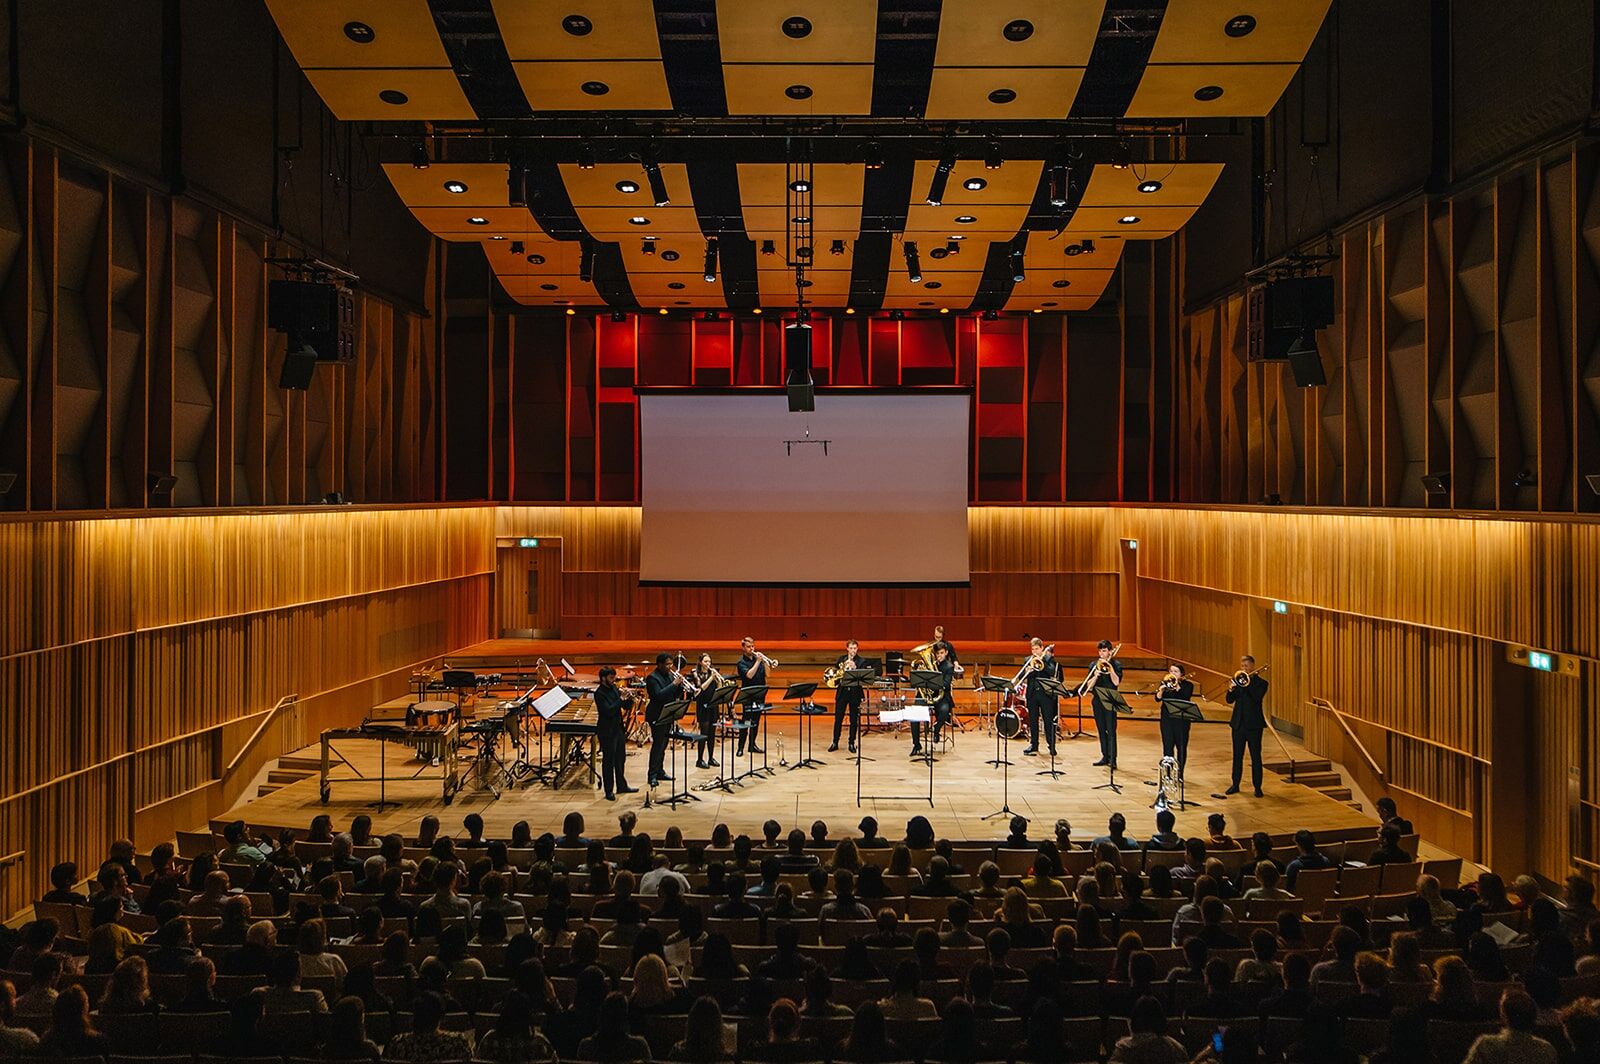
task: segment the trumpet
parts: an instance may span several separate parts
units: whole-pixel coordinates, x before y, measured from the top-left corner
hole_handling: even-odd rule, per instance
[[[764,662],[769,670],[775,670],[779,668],[779,662],[757,649],[754,653],[757,659]]]

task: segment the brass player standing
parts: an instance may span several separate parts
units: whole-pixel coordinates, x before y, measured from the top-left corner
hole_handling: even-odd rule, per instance
[[[864,688],[857,683],[847,686],[843,685],[836,687],[835,714],[830,752],[838,750],[844,716],[848,711],[849,722],[848,751],[855,754],[860,722],[861,708],[864,696]],[[847,641],[845,654],[835,661],[835,670],[843,671],[860,668],[859,645],[855,639]]]

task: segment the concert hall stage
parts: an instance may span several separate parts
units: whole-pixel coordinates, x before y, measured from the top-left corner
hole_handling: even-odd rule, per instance
[[[257,825],[303,827],[319,812],[328,812],[340,826],[361,812],[372,814],[375,830],[412,833],[423,815],[434,813],[452,828],[469,812],[480,812],[491,836],[507,836],[516,821],[527,820],[535,833],[558,830],[565,813],[576,809],[601,833],[625,809],[640,812],[640,829],[657,837],[673,823],[691,837],[707,835],[719,821],[754,835],[767,817],[802,829],[821,818],[836,837],[853,834],[861,816],[876,815],[886,835],[897,836],[910,816],[927,814],[940,834],[958,840],[998,839],[1006,834],[1005,817],[985,820],[1008,800],[1012,810],[1030,819],[1034,836],[1048,835],[1059,816],[1071,821],[1074,836],[1085,840],[1104,832],[1109,813],[1121,810],[1140,839],[1151,831],[1154,780],[1162,749],[1150,697],[1164,660],[1131,646],[1123,652],[1135,715],[1120,722],[1119,793],[1109,790],[1106,769],[1091,767],[1100,754],[1086,701],[1080,738],[1066,738],[1079,728],[1074,702],[1063,699],[1057,778],[1039,774],[1050,767],[1049,757],[1023,757],[1024,741],[1009,743],[1009,776],[988,762],[998,750],[980,693],[958,684],[957,713],[965,726],[933,767],[933,803],[905,796],[927,795],[929,774],[925,763],[909,760],[909,732],[874,729],[865,740],[860,783],[866,798],[857,805],[857,767],[844,748],[830,754],[832,691],[818,690],[818,701],[829,713],[811,718],[819,767],[794,768],[806,719],[785,706],[769,720],[765,748],[770,774],[749,778],[729,791],[697,789],[717,776],[717,769],[689,769],[689,793],[700,799],[675,807],[660,805],[668,786],[662,785],[646,808],[646,748],[630,745],[626,776],[640,791],[610,803],[579,769],[559,789],[528,781],[494,796],[472,777],[448,806],[437,781],[396,782],[420,767],[404,743],[387,744],[387,797],[399,806],[375,811],[376,784],[338,784],[324,806],[315,775],[242,803],[215,824],[240,816]],[[1224,812],[1236,837],[1259,829],[1271,832],[1376,825],[1373,815],[1287,778],[1289,758],[1297,759],[1299,774],[1328,768],[1285,735],[1282,748],[1268,735],[1265,752],[1269,767],[1261,800],[1249,794],[1248,765],[1243,793],[1225,799],[1215,795],[1228,785],[1231,742],[1221,691],[1227,680],[1212,676],[1203,681],[1205,723],[1194,725],[1188,765],[1190,807],[1178,812],[1180,834],[1202,834],[1208,813]],[[447,656],[449,665],[491,671],[565,658],[581,672],[591,672],[601,663],[642,663],[658,648],[645,644],[496,640]],[[763,642],[760,648],[785,664],[770,678],[776,694],[779,684],[815,678],[838,651],[830,646]],[[1019,645],[970,642],[956,644],[969,673],[992,659],[994,674],[1010,676],[1017,668]],[[1075,682],[1094,648],[1088,643],[1058,646],[1069,682]],[[344,752],[358,771],[376,776],[378,744],[361,743]],[[737,655],[735,644],[684,645],[687,655],[710,648],[720,667]],[[867,645],[862,654],[876,658],[885,647]],[[298,758],[319,756],[310,746]]]

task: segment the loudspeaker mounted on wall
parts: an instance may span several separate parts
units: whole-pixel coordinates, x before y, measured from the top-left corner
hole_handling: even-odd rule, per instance
[[[803,321],[787,324],[784,330],[785,380],[789,410],[794,413],[815,410],[815,392],[812,374],[812,327]]]

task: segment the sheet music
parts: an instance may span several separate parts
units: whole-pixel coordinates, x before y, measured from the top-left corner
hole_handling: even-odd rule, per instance
[[[559,662],[559,663],[568,675],[573,675],[577,672],[570,663],[563,657]]]
[[[554,687],[533,701],[532,705],[543,719],[548,720],[573,700],[561,687]]]
[[[924,705],[920,706],[912,705],[897,709],[882,709],[879,713],[880,722],[886,724],[893,724],[907,722],[928,723],[931,719],[931,707]]]

